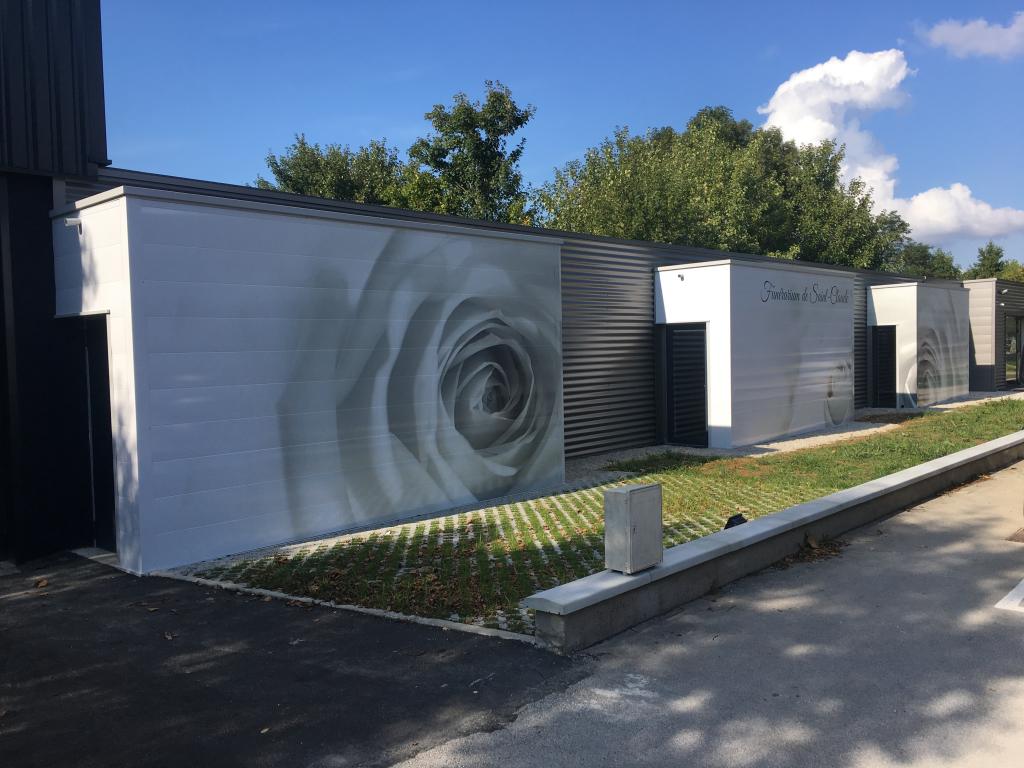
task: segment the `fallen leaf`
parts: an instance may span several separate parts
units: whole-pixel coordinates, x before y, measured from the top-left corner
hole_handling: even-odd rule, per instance
[[[268,733],[270,729],[269,727],[266,727],[262,729],[261,728],[260,735]]]
[[[174,639],[175,635],[168,631],[164,631],[164,638],[169,641]]]
[[[147,610],[147,612],[154,612],[159,610],[159,608],[157,607],[148,607]]]
[[[48,579],[44,578],[39,578],[35,583],[35,588],[40,589],[45,587],[49,585]]]

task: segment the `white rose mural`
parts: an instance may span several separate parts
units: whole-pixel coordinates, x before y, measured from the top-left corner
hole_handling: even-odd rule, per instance
[[[852,362],[847,359],[836,364],[829,375],[825,395],[825,420],[827,424],[836,425],[844,423],[852,417],[854,408],[854,379]]]
[[[933,289],[927,295],[927,299],[919,301],[917,366],[916,371],[916,381],[908,379],[905,386],[908,391],[917,390],[916,406],[926,406],[966,392],[968,387],[969,326],[962,297],[957,292]]]
[[[349,303],[341,329],[333,372],[338,476],[334,482],[296,479],[293,506],[308,504],[311,494],[323,502],[325,486],[336,496],[340,527],[397,519],[518,492],[555,486],[563,480],[563,433],[561,391],[561,323],[558,247],[527,241],[394,229],[381,243],[359,287],[345,281]],[[292,467],[285,474],[302,475],[301,467]]]

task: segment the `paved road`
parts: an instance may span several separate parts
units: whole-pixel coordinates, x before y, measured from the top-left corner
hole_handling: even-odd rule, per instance
[[[593,674],[563,691],[527,706],[510,727],[459,738],[418,755],[405,766],[645,766],[783,767],[1024,767],[1024,613],[993,608],[1024,576],[1024,545],[1005,540],[1023,525],[1024,465],[1017,466],[853,534],[840,557],[761,573],[592,649],[598,658]]]
[[[291,606],[158,578],[135,578],[71,555],[0,578],[0,767],[7,768],[78,766],[218,766],[336,766],[388,764],[454,736],[500,727],[525,703],[580,678],[587,662],[566,660],[527,645],[342,612]]]
[[[1024,576],[1024,546],[1005,539],[1023,525],[1024,468],[1023,464],[851,535],[839,557],[759,573],[567,661],[522,645],[325,610],[290,606],[158,579],[136,579],[78,559],[64,558],[0,580],[0,766],[338,766],[388,764],[411,757],[406,766],[648,766],[904,768],[1024,765],[1024,613],[993,608]]]

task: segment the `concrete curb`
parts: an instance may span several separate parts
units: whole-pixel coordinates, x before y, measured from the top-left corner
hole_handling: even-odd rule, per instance
[[[353,605],[336,603],[309,597],[297,596],[277,591],[251,587],[233,582],[220,581],[171,571],[153,571],[145,576],[166,578],[224,590],[281,600],[364,614],[387,619],[436,627],[446,630],[450,630],[519,642],[534,645],[538,644],[536,637],[504,630],[461,623],[448,620],[409,615],[396,612]]]
[[[605,571],[537,593],[522,601],[522,605],[535,611],[537,641],[559,652],[577,651],[697,598],[718,587],[767,566],[797,551],[808,535],[827,539],[918,503],[966,481],[1024,458],[1024,430],[827,496],[667,549],[662,564],[633,576]]]

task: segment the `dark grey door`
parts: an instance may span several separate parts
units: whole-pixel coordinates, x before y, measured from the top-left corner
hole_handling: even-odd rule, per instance
[[[875,326],[870,329],[870,376],[871,396],[869,401],[873,407],[895,408],[897,404],[896,371],[896,326]]]
[[[669,443],[701,447],[706,447],[708,442],[707,421],[707,371],[706,324],[673,324],[666,328],[667,415],[667,438]]]
[[[1004,367],[1005,385],[1010,386],[1019,386],[1021,379],[1021,372],[1020,368],[1022,352],[1022,318],[1011,315],[1004,315]]]
[[[115,537],[114,474],[113,444],[111,426],[107,332],[107,315],[96,315],[83,318],[85,375],[91,470],[91,503],[89,511],[91,519],[92,544],[99,548],[114,551],[116,547]]]

